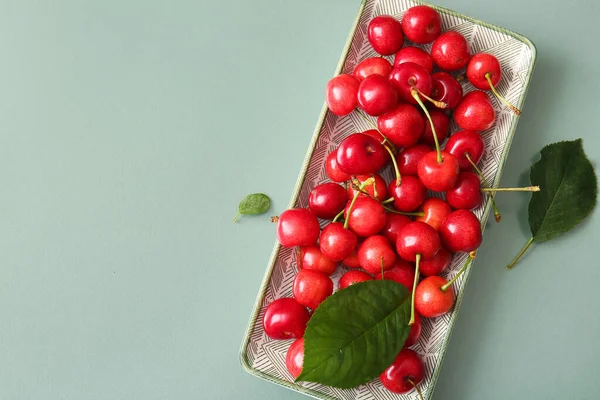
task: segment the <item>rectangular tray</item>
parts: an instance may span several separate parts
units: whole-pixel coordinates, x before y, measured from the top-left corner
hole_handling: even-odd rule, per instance
[[[297,268],[293,249],[283,248],[276,243],[268,265],[240,351],[240,358],[243,368],[251,374],[318,399],[403,399],[419,399],[416,390],[402,395],[396,395],[384,389],[377,378],[355,389],[339,389],[313,383],[294,383],[285,366],[285,356],[291,340],[279,341],[269,339],[263,331],[262,319],[266,306],[279,297],[292,297],[292,284]],[[443,30],[455,30],[464,35],[470,44],[471,54],[483,51],[496,55],[502,67],[502,78],[497,89],[514,105],[521,109],[528,89],[536,58],[536,49],[532,42],[518,34],[471,18],[441,7],[430,5],[441,14]],[[341,118],[330,112],[324,104],[304,162],[289,207],[307,207],[308,195],[315,186],[328,180],[324,166],[325,157],[349,134],[365,131],[372,128],[355,113]],[[422,338],[412,348],[422,356],[426,367],[426,376],[420,385],[426,399],[431,399],[445,353],[448,341],[461,304],[463,292],[470,274],[470,268],[455,282],[456,304],[450,313],[434,319],[423,319]],[[377,55],[368,42],[366,32],[369,21],[377,15],[388,14],[400,19],[405,11],[412,6],[427,3],[407,0],[363,0],[343,51],[335,74],[352,72],[356,64],[365,58]],[[480,165],[486,178],[495,186],[499,184],[504,164],[506,160],[519,117],[506,108],[490,93],[497,116],[494,126],[481,134],[486,144],[486,149]],[[448,270],[443,275],[449,279],[456,274],[466,259],[467,254],[456,254]],[[473,210],[481,221],[487,221],[490,210],[490,203]],[[341,265],[332,277],[336,285],[339,278],[347,269]],[[465,94],[474,88],[465,79],[462,83]],[[383,174],[388,183],[393,176],[390,169]],[[451,119],[450,133],[459,129]],[[417,46],[430,51],[431,44]],[[387,57],[392,63],[394,57]]]

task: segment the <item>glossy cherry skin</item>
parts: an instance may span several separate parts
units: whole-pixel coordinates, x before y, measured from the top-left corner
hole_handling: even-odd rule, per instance
[[[480,134],[475,131],[469,130],[462,130],[453,134],[448,140],[445,146],[445,150],[456,157],[458,160],[460,170],[465,171],[474,169],[472,165],[466,157],[467,153],[475,164],[478,164],[482,157],[485,149],[485,144],[483,139]]]
[[[390,269],[385,271],[383,277],[387,280],[392,280],[406,287],[409,292],[412,292],[415,275],[415,267],[404,260],[398,258],[395,263]],[[383,279],[380,271],[375,275],[375,279],[378,280]]]
[[[271,303],[266,310],[263,319],[263,327],[266,334],[272,339],[281,340],[295,338],[301,338],[304,334],[310,315],[307,309],[292,298],[280,298]]]
[[[320,249],[324,256],[334,261],[341,261],[352,253],[356,248],[358,242],[358,238],[353,232],[348,229],[345,229],[341,223],[337,222],[332,222],[326,226],[321,233],[319,241]]]
[[[358,175],[375,173],[384,166],[388,159],[387,156],[389,154],[377,140],[370,136],[360,133],[356,133],[350,135],[343,140],[338,148],[337,155],[337,162],[341,170],[346,173],[352,175]]]
[[[415,292],[415,308],[422,317],[429,318],[434,318],[446,314],[452,307],[454,303],[455,297],[453,289],[451,286],[445,291],[441,291],[441,287],[447,283],[446,279],[439,276],[431,276],[424,279],[419,283]]]
[[[475,87],[482,90],[490,90],[491,88],[488,81],[485,76],[486,74],[490,74],[490,79],[495,87],[499,82],[501,78],[501,68],[498,59],[494,56],[488,53],[477,53],[472,57],[467,66],[466,75],[470,83]]]
[[[437,253],[441,247],[439,235],[431,226],[422,222],[415,221],[403,227],[398,236],[396,247],[399,256],[406,261],[415,262],[417,253],[421,255],[421,260],[427,260],[433,258]]]
[[[347,199],[346,190],[339,184],[329,182],[318,185],[310,192],[308,201],[310,210],[319,218],[330,219],[334,217],[345,207]]]
[[[380,75],[384,77],[388,77],[392,70],[392,66],[389,61],[384,58],[380,57],[370,57],[360,62],[355,68],[353,72],[354,76],[361,81],[371,75]]]
[[[491,102],[487,94],[481,91],[475,90],[465,95],[455,110],[453,116],[458,126],[463,129],[472,130],[480,132],[491,128],[495,120],[495,112]]]
[[[366,281],[373,280],[372,276],[362,271],[355,270],[353,271],[349,271],[341,276],[338,285],[339,290],[344,289],[352,285],[357,283]]]
[[[449,189],[454,186],[459,174],[459,169],[458,160],[452,154],[442,151],[442,163],[437,162],[437,151],[431,151],[420,159],[418,166],[418,176],[421,181],[428,189],[441,192]]]
[[[334,149],[328,156],[326,160],[325,166],[327,175],[333,182],[343,182],[347,181],[352,177],[346,173],[341,170],[337,161],[337,155],[338,149]]]
[[[294,280],[293,287],[293,293],[294,297],[298,303],[312,309],[316,309],[320,303],[333,293],[333,281],[326,275],[312,270],[302,269],[297,274]]]
[[[383,262],[384,271],[392,267],[396,260],[396,255],[392,247],[386,237],[382,235],[373,235],[364,240],[358,248],[358,254],[360,266],[366,271],[373,274],[381,270]]]
[[[445,72],[437,72],[432,75],[432,88],[431,97],[436,100],[446,103],[447,107],[446,109],[454,109],[460,102],[463,96],[463,90],[461,84],[451,75]]]
[[[399,353],[392,364],[380,376],[380,380],[384,387],[391,392],[399,394],[406,393],[414,389],[414,385],[419,384],[423,379],[425,375],[425,368],[422,360],[417,353],[410,349],[404,348]]]
[[[415,218],[416,221],[420,221],[426,223],[438,231],[442,223],[445,219],[452,211],[450,205],[445,201],[441,199],[432,197],[425,200],[421,208],[424,215]]]
[[[397,240],[398,234],[402,227],[413,221],[407,216],[399,214],[388,212],[386,215],[386,223],[382,231],[391,244],[395,244]]]
[[[381,15],[374,18],[369,22],[368,29],[368,39],[371,45],[376,52],[382,55],[391,55],[397,52],[402,47],[404,39],[404,36],[401,23],[393,17],[389,15]]]
[[[326,104],[333,113],[339,116],[343,116],[348,114],[354,110],[358,105],[358,101],[357,97],[360,81],[352,75],[346,74],[340,74],[329,81],[326,86],[325,95]]]
[[[342,259],[342,264],[349,268],[360,268],[360,264],[358,258],[358,249],[356,248],[351,254]],[[358,246],[359,246],[361,242],[359,241],[357,245]]]
[[[293,378],[297,378],[301,373],[303,367],[304,353],[304,338],[300,338],[295,340],[289,348],[286,354],[286,368]]]
[[[386,221],[386,214],[384,209],[378,201],[368,197],[358,197],[349,216],[348,214],[349,202],[345,210],[345,217],[349,222],[348,226],[358,237],[368,237],[379,233],[385,225]]]
[[[320,272],[327,275],[331,275],[335,272],[338,263],[328,258],[323,254],[318,246],[314,245],[308,246],[301,246],[299,251],[300,255],[300,261],[298,264],[301,269],[306,269]]]
[[[403,212],[411,212],[417,209],[422,204],[425,199],[428,191],[418,178],[413,176],[403,176],[401,183],[398,187],[396,184],[396,180],[391,181],[388,188],[389,194],[394,198],[394,205],[397,210]]]
[[[358,101],[361,108],[368,114],[372,116],[379,116],[392,110],[398,103],[398,92],[386,77],[376,74],[367,77],[361,82],[358,93]]]
[[[420,48],[411,46],[408,46],[401,49],[396,54],[394,61],[394,67],[406,62],[412,62],[421,66],[426,69],[430,74],[433,68],[433,60],[430,54]],[[391,71],[391,69],[388,73],[388,76]]]
[[[466,66],[470,58],[469,44],[461,33],[454,31],[448,31],[441,34],[434,42],[432,46],[431,53],[434,63],[442,69],[449,71],[456,71]]]
[[[428,110],[437,134],[438,142],[441,144],[445,140],[448,135],[449,131],[450,121],[447,115],[442,111],[437,109]],[[431,128],[431,124],[427,123],[425,126],[424,134],[421,136],[420,141],[431,146],[435,144],[433,136],[433,132]]]
[[[387,199],[387,186],[385,180],[378,174],[370,174],[368,175],[360,175],[356,176],[356,180],[360,183],[353,182],[349,183],[346,191],[346,195],[347,200],[352,200],[354,196],[358,191],[360,197],[369,196],[381,201]],[[365,185],[363,189],[367,194],[359,192],[359,191],[353,188],[354,184],[359,185],[365,181],[370,178],[374,178],[374,183]]]
[[[319,237],[320,229],[319,223],[316,216],[310,210],[301,208],[289,209],[283,212],[279,217],[277,224],[277,236],[279,241],[283,247],[290,247],[306,245],[311,245],[315,243]]]
[[[471,210],[456,210],[447,216],[440,228],[439,234],[444,247],[450,251],[455,252],[470,252],[475,250],[480,246],[482,239],[481,224],[479,220]]]
[[[455,209],[472,209],[480,205],[482,200],[481,187],[481,183],[478,175],[469,171],[464,171],[460,173],[457,181],[453,188],[449,189],[446,193],[446,197],[448,204]]]
[[[432,147],[421,143],[417,144],[403,148],[397,155],[396,159],[398,166],[400,172],[403,177],[408,175],[413,176],[417,176],[418,172],[418,163],[423,156],[428,153],[432,151]]]
[[[422,330],[422,323],[420,315],[415,311],[415,323],[411,327],[409,334],[405,342],[403,347],[406,348],[410,347],[417,343],[420,338]]]
[[[418,104],[411,92],[411,88],[414,87],[424,94],[428,96],[431,94],[432,86],[432,81],[431,76],[427,70],[421,66],[412,62],[406,62],[399,65],[393,69],[389,77],[390,82],[396,87],[401,100],[410,104]]]
[[[424,5],[411,7],[405,14],[402,19],[402,28],[405,35],[408,39],[415,43],[424,44],[432,42],[440,35],[441,29],[441,18],[438,12],[432,8]]]
[[[377,121],[377,125],[380,132],[388,138],[392,143],[398,147],[408,147],[417,143],[423,134],[425,126],[425,122],[420,112],[413,106],[409,104],[400,104],[393,110],[379,117]]]
[[[449,251],[442,247],[438,252],[432,259],[424,261],[420,263],[420,273],[425,276],[431,276],[438,275],[442,272],[449,266],[452,259],[452,255]]]

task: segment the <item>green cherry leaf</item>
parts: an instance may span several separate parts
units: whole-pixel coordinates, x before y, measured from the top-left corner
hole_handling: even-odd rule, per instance
[[[250,215],[261,214],[266,213],[270,208],[271,203],[270,198],[266,195],[262,193],[255,193],[245,196],[240,202],[238,208],[238,214],[234,218],[234,222],[236,222],[237,218],[240,214]]]
[[[314,382],[340,388],[353,388],[371,380],[381,374],[393,361],[402,348],[410,330],[408,324],[410,317],[410,296],[408,290],[402,285],[390,280],[374,280],[355,284],[335,293],[320,304],[310,319],[305,332],[304,339],[305,352],[302,373],[296,380]]]

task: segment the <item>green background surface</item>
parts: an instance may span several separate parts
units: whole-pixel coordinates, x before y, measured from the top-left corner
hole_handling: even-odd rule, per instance
[[[0,399],[300,399],[305,397],[244,373],[237,354],[276,235],[268,216],[242,218],[238,224],[231,223],[241,196],[263,190],[274,200],[270,216],[282,212],[288,203],[323,102],[323,87],[333,73],[360,2],[341,0],[275,1],[111,1],[1,2],[0,15]],[[598,330],[598,232],[600,213],[596,213],[570,234],[534,248],[513,272],[503,268],[527,240],[526,195],[504,195],[497,198],[504,218],[501,225],[489,224],[437,385],[435,399],[593,399],[600,393]],[[549,142],[584,137],[584,147],[595,164],[600,155],[597,127],[600,58],[597,51],[599,2],[523,0],[487,1],[439,0],[438,4],[526,35],[538,46],[538,63],[502,180],[502,186],[526,184],[526,171],[540,148]]]

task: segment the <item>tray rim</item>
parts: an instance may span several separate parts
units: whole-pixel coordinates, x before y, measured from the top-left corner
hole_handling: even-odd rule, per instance
[[[252,331],[259,313],[281,246],[276,239],[263,279],[239,350],[239,358],[242,368],[248,373],[291,390],[301,393],[316,399],[331,400],[338,400],[337,398],[296,384],[290,381],[271,376],[252,367],[247,358],[246,350],[251,338]],[[537,58],[537,49],[534,43],[528,38],[516,32],[466,15],[456,11],[420,0],[411,0],[415,3],[429,6],[440,12],[464,19],[472,23],[507,35],[527,45],[531,52],[531,66],[525,78],[524,90],[520,94],[519,99],[522,108],[530,87],[532,75],[535,69]],[[324,102],[320,113],[287,208],[293,207],[297,202],[301,188],[304,183],[309,165],[328,112],[328,105]],[[434,369],[429,389],[424,398],[428,400],[432,398],[446,354],[448,343],[452,335],[456,320],[459,314],[463,297],[472,269],[472,265],[464,274],[464,281],[462,290],[457,293],[453,311],[454,315],[450,320],[447,333],[443,341],[438,367]],[[368,0],[361,0],[353,23],[340,56],[333,76],[340,74],[347,59],[354,35],[358,28],[360,19]],[[498,187],[511,146],[520,116],[515,114],[511,121],[504,151],[498,166],[498,171],[492,184],[493,187]],[[487,202],[481,219],[483,235],[491,210],[491,203]],[[476,259],[471,263],[476,264]]]

